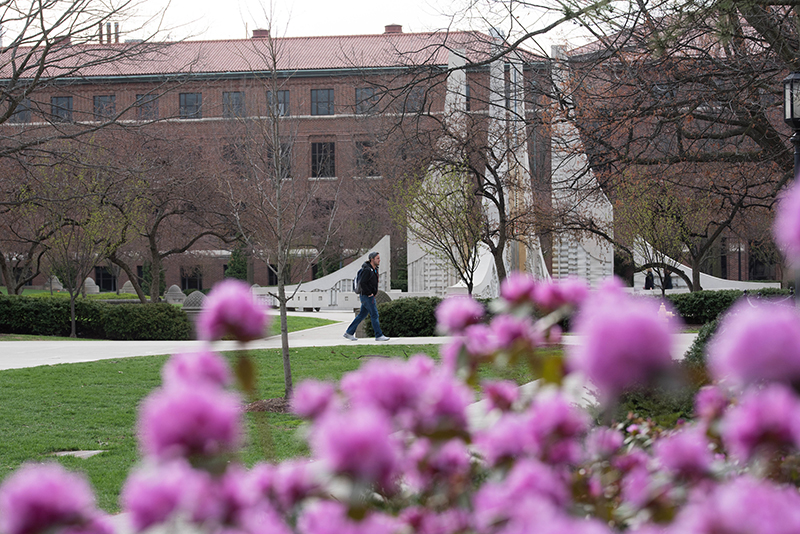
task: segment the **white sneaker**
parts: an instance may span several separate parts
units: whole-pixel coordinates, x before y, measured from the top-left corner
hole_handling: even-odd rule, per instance
[[[376,337],[376,341],[389,341],[390,339],[389,337],[383,336],[379,336],[381,337]]]
[[[345,338],[352,341],[356,341],[359,339],[354,335],[350,334],[346,332],[343,336]]]

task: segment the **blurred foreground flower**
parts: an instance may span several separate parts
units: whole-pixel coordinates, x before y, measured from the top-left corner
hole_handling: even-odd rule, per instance
[[[269,318],[264,308],[255,301],[249,288],[246,284],[238,280],[228,279],[216,285],[204,302],[203,309],[198,319],[197,326],[198,335],[201,339],[210,340],[217,340],[229,335],[242,342],[258,339],[265,337]]]

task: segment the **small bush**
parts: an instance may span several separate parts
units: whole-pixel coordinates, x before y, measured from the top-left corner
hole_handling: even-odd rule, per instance
[[[75,300],[76,324],[76,336],[83,338],[130,340],[182,340],[190,338],[190,325],[186,314],[179,309],[167,304],[125,304],[113,305],[80,298]],[[0,333],[8,333],[53,336],[69,336],[71,331],[70,300],[59,297],[43,297],[33,298],[21,296],[0,296]]]
[[[706,362],[706,347],[708,342],[717,330],[720,318],[718,318],[702,326],[697,336],[685,356],[684,361],[686,365],[698,368],[705,368]]]
[[[690,293],[668,295],[669,299],[684,321],[690,324],[704,324],[713,321],[723,313],[737,300],[745,293],[740,290],[704,290]],[[788,290],[764,288],[760,290],[747,292],[750,298],[773,297],[787,297],[791,294]]]
[[[381,327],[385,335],[392,337],[424,337],[437,335],[436,326],[435,309],[442,300],[438,297],[413,297],[411,298],[404,298],[378,304],[378,309]],[[366,319],[365,330],[368,336],[375,336],[370,320]]]
[[[109,306],[104,316],[105,338],[119,340],[185,340],[190,339],[191,327],[188,317],[181,309],[165,303],[143,305],[137,304],[125,304],[114,306]]]

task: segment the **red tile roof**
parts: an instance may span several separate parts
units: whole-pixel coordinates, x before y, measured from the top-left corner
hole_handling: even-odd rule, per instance
[[[57,53],[58,70],[51,68],[44,76],[91,77],[169,75],[185,73],[218,74],[270,70],[269,44],[274,42],[277,52],[277,71],[290,71],[397,67],[405,65],[448,65],[448,49],[464,50],[469,61],[481,61],[486,59],[491,48],[491,37],[478,32],[390,33],[376,35],[301,37],[284,38],[173,42],[161,43],[77,44],[63,46]],[[0,67],[0,78],[9,78],[11,72],[8,51]],[[27,51],[19,49],[16,56]],[[132,56],[125,51],[137,51]]]

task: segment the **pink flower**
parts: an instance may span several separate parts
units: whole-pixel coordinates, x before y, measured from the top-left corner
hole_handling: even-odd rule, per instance
[[[482,383],[484,394],[489,404],[490,408],[498,409],[502,411],[509,411],[514,403],[519,398],[519,389],[516,383],[511,381],[499,381],[487,380]]]
[[[710,449],[708,440],[702,427],[687,428],[664,436],[657,440],[653,448],[654,457],[668,470],[679,476],[692,479],[704,476],[709,472],[713,459],[713,455]]]
[[[500,286],[500,296],[506,301],[514,305],[520,305],[533,302],[535,293],[536,283],[535,279],[528,274],[519,272],[512,272],[503,280]]]
[[[485,313],[483,306],[471,297],[450,297],[441,302],[436,309],[436,317],[439,330],[443,331],[445,334],[454,335],[460,334],[467,326],[478,323],[481,321]]]
[[[319,490],[320,486],[315,477],[312,464],[308,460],[296,460],[284,461],[276,466],[271,464],[261,463],[254,466],[250,473],[257,492],[266,496],[275,504],[277,509],[285,513],[290,513],[292,509],[306,498],[313,495]]]
[[[727,379],[736,385],[740,386],[763,381],[800,382],[800,316],[795,307],[774,302],[762,302],[753,306],[745,300],[734,305],[722,321],[708,348],[708,363],[712,376],[718,380]]]
[[[607,399],[616,395],[628,386],[646,383],[670,368],[672,364],[671,351],[674,329],[673,325],[661,319],[658,314],[659,304],[653,299],[629,297],[614,285],[607,284],[588,298],[575,320],[575,332],[584,337],[581,343],[568,347],[568,364],[571,369],[581,371],[599,388],[601,395]]]
[[[759,481],[745,476],[729,482],[713,486],[702,492],[697,492],[685,507],[679,511],[670,531],[676,533],[707,534],[725,533],[736,534],[754,533],[765,534],[791,534],[800,532],[800,496],[794,486],[776,486],[767,481]]]
[[[547,311],[553,311],[565,305],[578,306],[586,299],[589,294],[589,288],[585,281],[574,277],[570,277],[562,280],[554,280],[548,283],[540,283],[535,286],[534,297],[536,304]]]
[[[398,360],[374,360],[366,363],[358,370],[346,374],[341,380],[341,390],[349,399],[353,405],[377,407],[391,415],[396,415],[402,411],[412,409],[416,406],[421,389],[420,384],[424,382],[424,374],[420,375],[420,370],[409,362]]]
[[[156,390],[144,400],[140,411],[138,426],[140,446],[144,453],[159,459],[169,459],[182,456],[189,458],[196,456],[207,457],[234,452],[240,446],[242,433],[240,418],[241,402],[237,395],[209,386],[196,386],[194,387],[174,387]]]
[[[520,457],[532,448],[533,438],[527,430],[528,419],[514,412],[504,414],[499,421],[476,434],[474,440],[477,447],[489,465],[493,466]]]
[[[408,527],[403,530],[417,534],[454,534],[474,531],[470,527],[470,520],[469,513],[465,510],[456,508],[452,508],[441,511],[435,511],[419,506],[405,508],[400,514],[400,518]]]
[[[312,434],[311,444],[314,454],[335,472],[347,475],[361,482],[376,483],[385,488],[393,487],[399,460],[398,445],[392,436],[393,429],[387,416],[382,412],[370,407],[357,406],[346,412],[338,413],[330,413],[316,422]]]
[[[349,516],[347,506],[341,503],[329,501],[318,501],[309,506],[297,520],[298,532],[305,534],[393,534],[401,532],[402,524],[399,520],[383,513],[375,512],[368,512],[362,520],[355,520]]]
[[[773,384],[762,390],[749,390],[741,399],[740,404],[729,409],[721,421],[721,433],[725,444],[735,457],[747,460],[761,448],[776,449],[800,445],[800,402],[787,387],[779,384]]]
[[[581,458],[581,449],[580,440],[589,429],[589,417],[584,411],[572,404],[560,394],[539,395],[532,406],[529,418],[529,430],[532,434],[535,447],[535,454],[542,460],[552,464],[567,463],[577,463]]]
[[[296,387],[291,400],[292,411],[301,417],[308,419],[314,419],[320,416],[335,405],[335,390],[333,384],[314,380],[305,380]]]
[[[491,331],[499,349],[512,350],[520,350],[532,351],[543,342],[543,338],[536,330],[533,323],[528,316],[520,318],[505,314],[494,317],[490,324]]]
[[[247,285],[239,280],[228,279],[216,285],[204,302],[203,309],[198,319],[197,326],[198,334],[201,339],[210,340],[220,339],[227,335],[231,335],[236,339],[243,342],[261,338],[265,336],[269,318],[263,307],[255,301]]]
[[[515,528],[500,531],[504,532],[539,532],[541,527],[555,519],[554,514],[569,503],[570,497],[567,479],[546,465],[534,460],[528,459],[517,461],[504,480],[487,482],[478,490],[473,498],[474,518],[478,532],[493,532],[492,527],[507,522],[511,525],[517,524]],[[562,532],[557,530],[545,532]],[[563,532],[574,532],[565,529]]]
[[[473,391],[462,382],[446,372],[437,372],[418,385],[420,393],[415,412],[415,430],[422,435],[429,436],[443,432],[450,432],[463,433],[467,431],[467,408],[474,400]]]
[[[490,327],[484,324],[476,324],[468,327],[463,331],[465,338],[464,345],[469,355],[480,360],[491,356],[499,348],[496,336]]]
[[[231,384],[232,380],[227,361],[218,354],[208,351],[201,351],[192,353],[184,353],[173,355],[162,368],[162,379],[165,386],[182,385],[192,386],[196,384],[205,384],[223,387]]]
[[[779,197],[773,228],[773,231],[776,243],[783,253],[789,264],[796,267],[800,262],[800,186],[794,184]]]
[[[43,534],[67,527],[77,527],[89,521],[98,514],[93,493],[87,481],[80,475],[66,471],[60,464],[30,464],[24,466],[8,477],[0,487],[0,532],[7,534]]]
[[[730,402],[728,398],[718,386],[703,386],[695,396],[694,402],[695,408],[695,414],[704,421],[712,421],[722,416]]]
[[[624,437],[620,431],[606,427],[596,427],[589,432],[585,441],[587,452],[591,458],[607,458],[618,452],[623,445]]]
[[[201,504],[201,497],[209,491],[211,481],[208,475],[202,472],[193,470],[184,460],[181,459],[138,470],[132,473],[126,481],[120,497],[123,510],[129,514],[133,527],[138,531],[163,523],[176,514],[188,514],[192,518]]]

